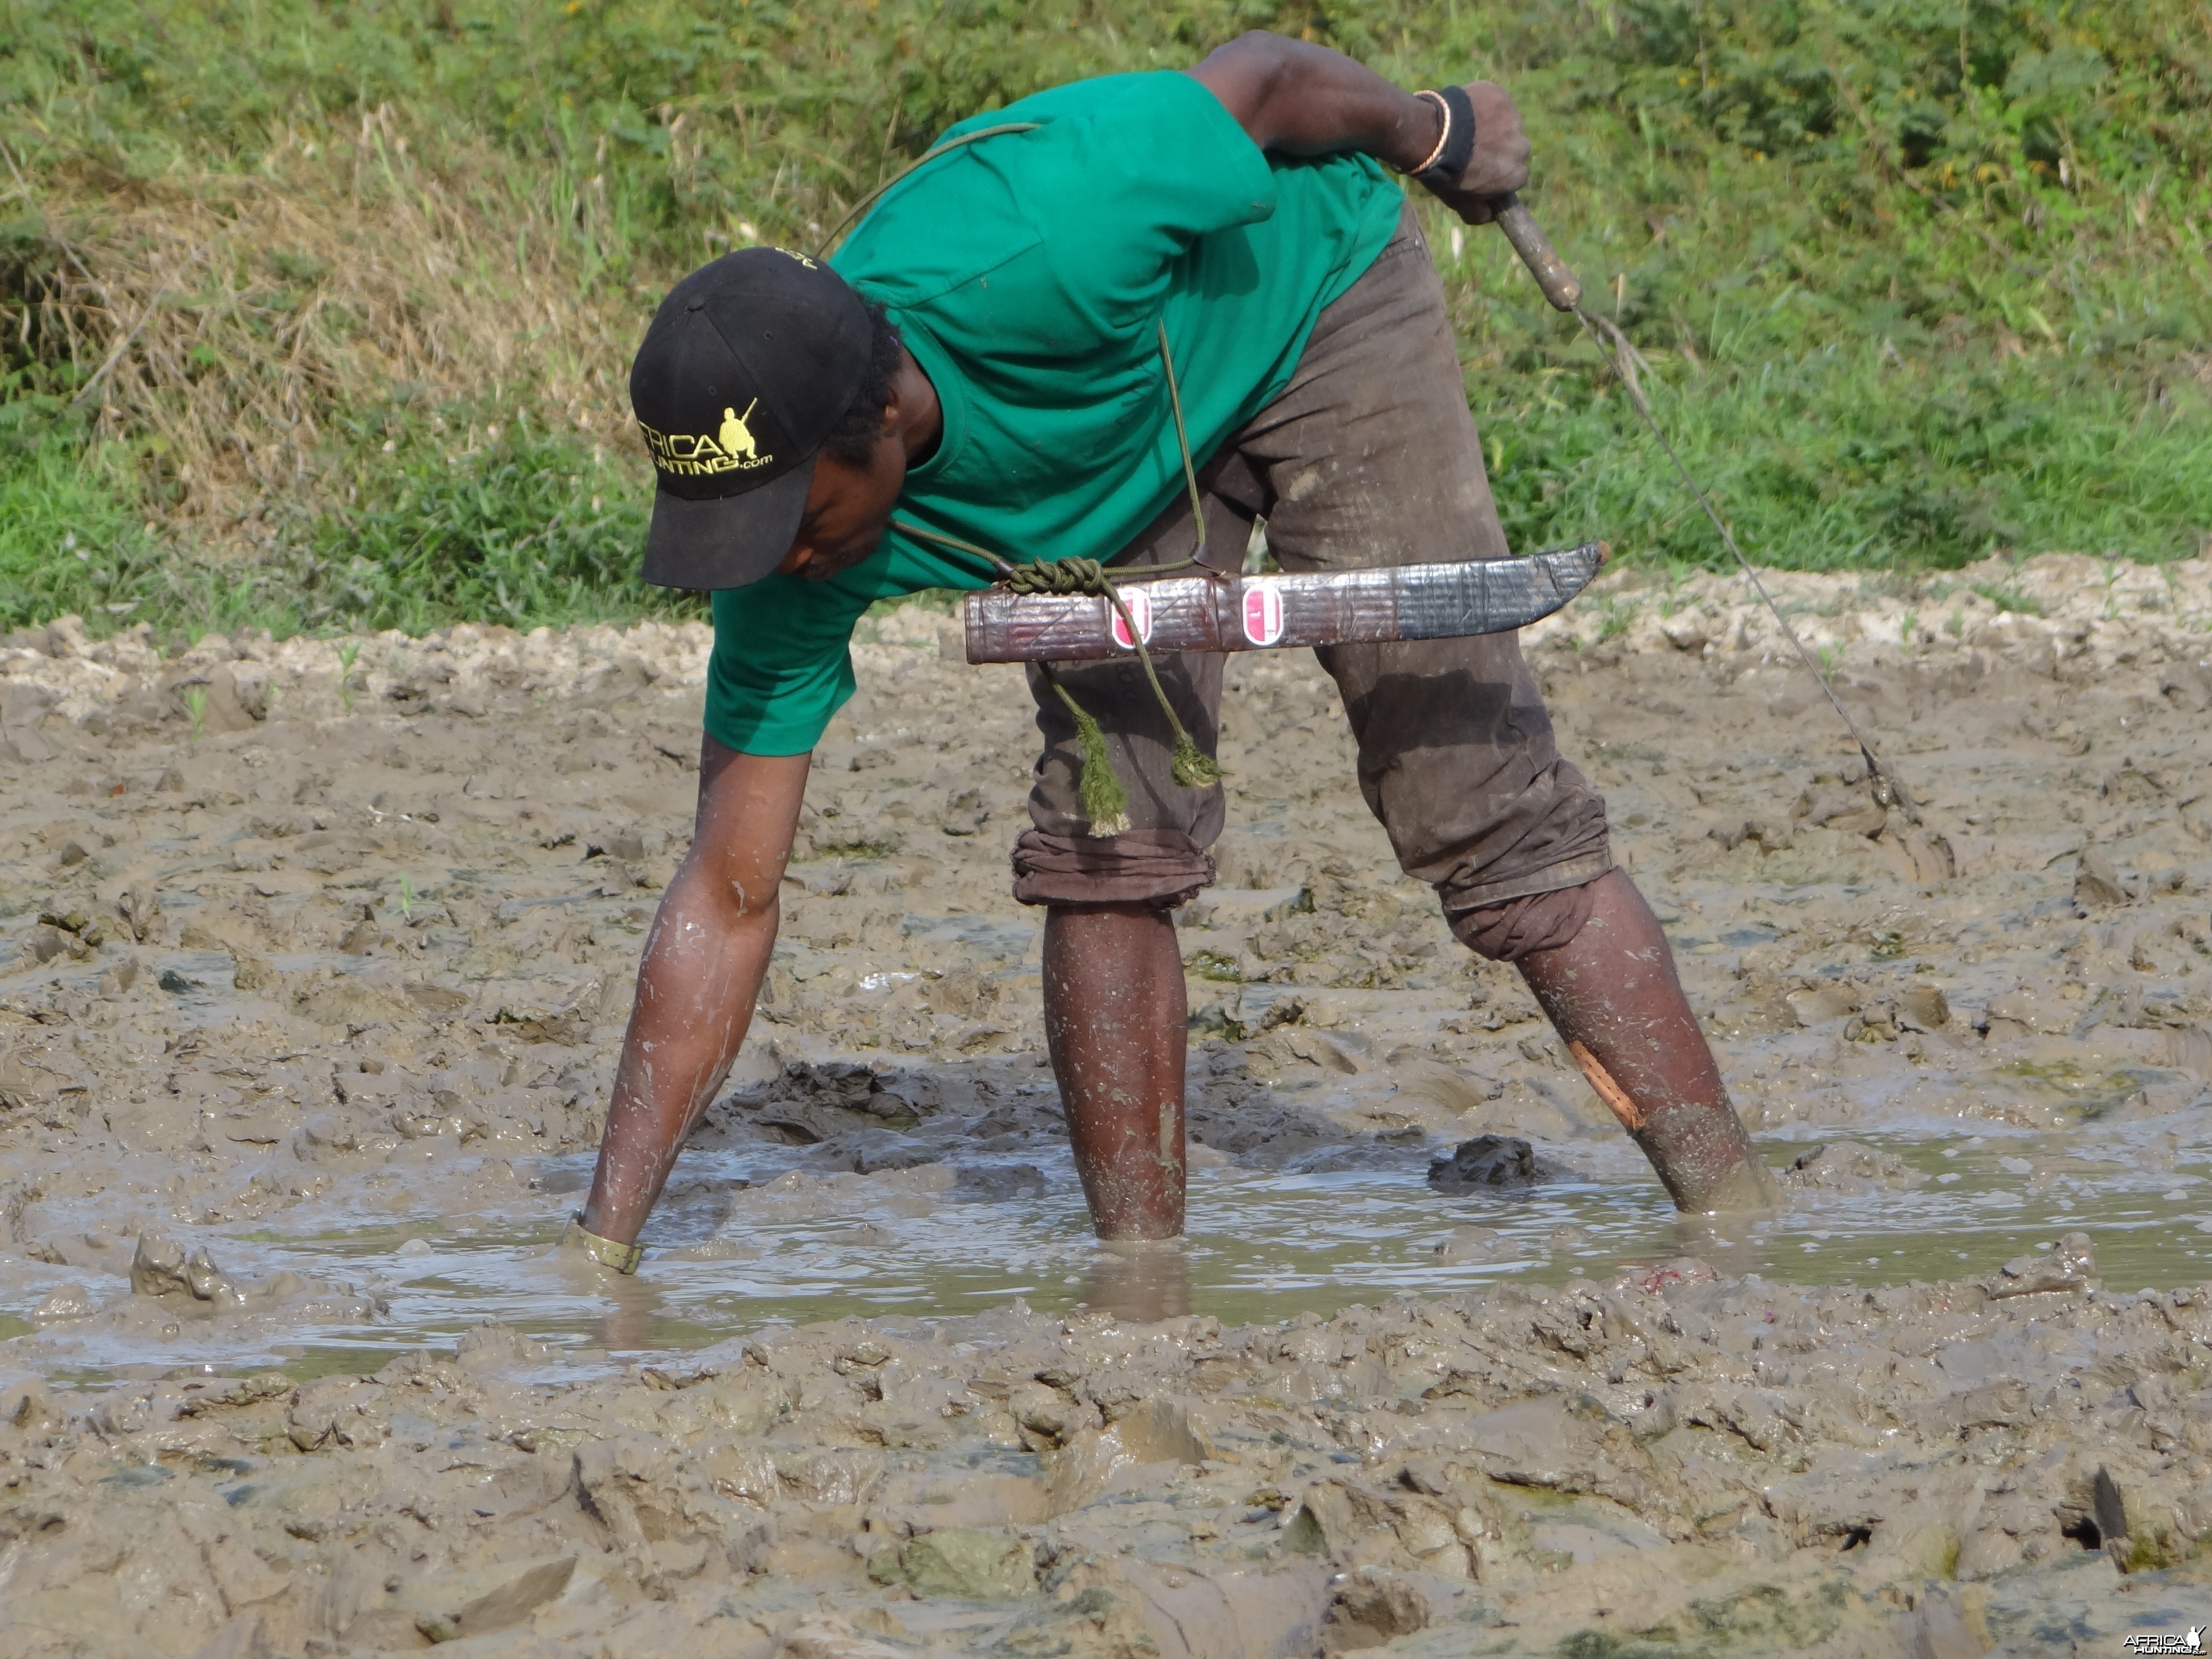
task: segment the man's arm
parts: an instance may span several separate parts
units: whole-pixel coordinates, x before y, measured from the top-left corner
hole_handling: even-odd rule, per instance
[[[1405,91],[1349,58],[1332,50],[1256,31],[1218,48],[1189,73],[1210,88],[1261,149],[1300,155],[1362,150],[1402,171],[1417,167],[1436,149],[1443,119],[1436,101]],[[1466,86],[1477,119],[1474,150],[1456,182],[1431,191],[1470,224],[1487,222],[1494,216],[1491,200],[1526,185],[1529,148],[1517,112],[1502,88],[1478,81]]]
[[[709,738],[702,739],[699,806],[691,848],[660,903],[640,966],[635,1003],[619,1063],[595,1176],[582,1220],[586,1231],[619,1243],[635,1242],[665,1184],[684,1140],[726,1076],[738,1051],[765,975],[779,923],[779,890],[802,803],[811,756],[764,757],[740,755]]]

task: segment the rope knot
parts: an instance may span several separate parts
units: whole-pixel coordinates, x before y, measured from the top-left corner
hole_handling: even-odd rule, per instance
[[[1018,565],[1002,577],[1002,585],[1009,592],[1018,595],[1054,595],[1082,594],[1096,596],[1110,593],[1114,586],[1103,563],[1094,558],[1077,556]]]
[[[1201,750],[1182,725],[1155,671],[1147,646],[1105,562],[1093,557],[1073,556],[1016,564],[970,543],[895,520],[894,526],[908,534],[983,559],[992,565],[1002,590],[1018,596],[1090,595],[1106,599],[1121,617],[1171,735],[1170,776],[1179,787],[1202,788],[1218,785],[1223,775],[1218,763]],[[1127,790],[1112,770],[1106,738],[1095,719],[1077,705],[1048,661],[1038,665],[1075,722],[1084,760],[1080,789],[1091,836],[1102,838],[1127,832]],[[1126,574],[1152,576],[1202,564],[1205,544],[1204,508],[1185,424],[1165,321],[1158,324],[1158,343],[1199,549],[1198,556],[1176,564],[1149,567]],[[986,130],[950,142],[940,149],[997,131],[1028,130],[1012,126]]]

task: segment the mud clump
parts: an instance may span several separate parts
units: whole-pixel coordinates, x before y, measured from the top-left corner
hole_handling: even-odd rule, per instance
[[[904,1583],[920,1595],[957,1598],[974,1601],[999,1602],[1016,1601],[1037,1593],[1037,1574],[1032,1544],[1018,1535],[981,1528],[956,1527],[930,1530],[869,1558],[869,1574],[878,1582]]]
[[[1396,1637],[1413,1634],[1425,1628],[1431,1620],[1431,1607],[1419,1591],[1409,1583],[1364,1571],[1352,1576],[1333,1597],[1323,1633],[1323,1653],[1335,1654],[1382,1648]]]
[[[1989,1282],[1988,1293],[1993,1297],[2038,1296],[2047,1293],[2096,1290],[2100,1283],[2093,1242],[2087,1234],[2076,1231],[2066,1234],[2053,1250],[2041,1256],[2021,1256],[2005,1262],[1999,1277]]]
[[[1802,1154],[1779,1177],[1784,1190],[1862,1194],[1880,1190],[1906,1190],[1921,1185],[1927,1178],[1896,1154],[1854,1141],[1838,1141]]]
[[[157,1297],[182,1293],[198,1302],[242,1302],[242,1296],[215,1263],[210,1252],[204,1247],[187,1258],[182,1246],[168,1238],[154,1234],[141,1237],[130,1268],[131,1290],[135,1296]]]
[[[1528,1140],[1486,1133],[1460,1143],[1449,1157],[1431,1162],[1426,1177],[1429,1185],[1446,1194],[1523,1191],[1558,1178],[1557,1172],[1538,1158]]]
[[[1488,1261],[1510,1252],[1514,1247],[1505,1236],[1493,1229],[1462,1225],[1453,1230],[1432,1247],[1432,1255],[1440,1265]]]

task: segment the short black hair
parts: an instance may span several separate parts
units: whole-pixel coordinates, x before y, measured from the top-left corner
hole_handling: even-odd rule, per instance
[[[838,460],[856,466],[866,466],[884,428],[884,411],[890,402],[904,354],[901,335],[881,303],[864,301],[872,325],[870,365],[861,389],[821,441],[821,449]]]

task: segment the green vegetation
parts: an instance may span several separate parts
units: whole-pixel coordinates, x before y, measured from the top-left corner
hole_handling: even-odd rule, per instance
[[[2053,548],[2152,559],[2194,554],[2212,530],[2212,28],[2198,0],[1588,0],[1574,7],[1444,0],[574,0],[556,8],[489,0],[14,0],[0,18],[0,628],[76,610],[94,625],[427,628],[465,617],[524,624],[631,615],[667,605],[632,576],[648,487],[623,398],[628,356],[664,286],[712,253],[759,239],[805,246],[952,119],[1080,74],[1185,64],[1245,27],[1268,27],[1338,46],[1410,85],[1485,74],[1513,88],[1536,143],[1538,213],[1630,342],[1654,404],[1756,557],[1786,565],[1911,571]],[[1548,312],[1498,236],[1428,214],[1510,532],[1523,545],[1607,536],[1630,558],[1705,564],[1720,550],[1572,322]]]
[[[337,649],[339,663],[339,693],[345,712],[349,715],[353,711],[354,687],[352,682],[355,665],[358,656],[359,641],[347,639],[337,645]]]
[[[1213,951],[1200,950],[1188,955],[1185,959],[1185,971],[1210,981],[1226,982],[1242,982],[1243,977],[1235,958]]]

